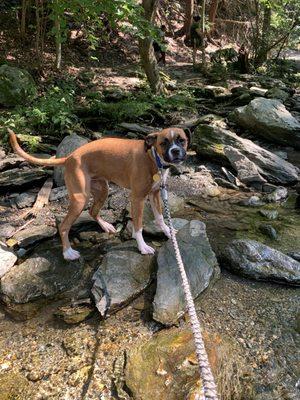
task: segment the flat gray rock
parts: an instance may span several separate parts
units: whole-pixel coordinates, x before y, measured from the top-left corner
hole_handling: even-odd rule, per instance
[[[41,299],[50,299],[63,292],[72,288],[77,285],[82,276],[83,268],[83,264],[82,260],[68,262],[63,259],[60,244],[46,243],[39,247],[39,249],[23,263],[12,267],[1,280],[0,292],[2,300],[6,303],[26,303]]]
[[[206,227],[204,223],[196,220],[192,220],[181,229],[176,235],[191,288],[193,298],[197,298],[208,286],[212,279],[219,274],[220,271],[215,254],[212,250],[206,234]],[[182,315],[184,315],[186,309],[180,274],[178,268],[171,240],[169,240],[159,250],[157,261],[158,265],[157,278],[157,288],[153,304],[154,311],[153,318],[160,323],[167,325],[175,324]]]
[[[52,237],[56,235],[57,231],[55,227],[44,225],[40,226],[32,226],[25,229],[15,234],[11,239],[15,240],[19,247],[26,248],[31,246],[41,241]]]
[[[86,138],[79,136],[76,134],[73,134],[66,136],[62,141],[57,148],[56,157],[57,158],[61,158],[67,156],[77,149],[78,148],[85,144],[89,142],[90,141]],[[54,174],[53,176],[55,184],[59,187],[65,185],[64,178],[64,167],[55,167],[54,170]]]
[[[194,133],[192,143],[192,147],[198,155],[208,157],[214,159],[222,164],[230,162],[224,151],[225,146],[230,146],[237,150],[255,164],[260,175],[270,183],[279,184],[288,184],[295,183],[299,180],[298,171],[296,167],[269,151],[259,146],[252,141],[240,137],[228,129],[225,129],[224,125],[213,121],[210,125],[204,124],[198,125]]]
[[[65,186],[61,186],[52,189],[50,194],[49,199],[50,202],[59,200],[68,196],[68,192],[66,187]]]
[[[44,181],[53,172],[45,169],[37,168],[26,168],[22,169],[17,168],[9,170],[0,173],[0,192],[7,191],[13,189],[18,189],[26,186],[35,184]]]
[[[276,99],[256,98],[247,105],[236,109],[232,114],[234,121],[244,128],[251,130],[254,133],[266,139],[282,144],[294,147],[300,149],[300,124],[290,113],[281,102],[280,100]]]
[[[0,238],[6,239],[12,236],[14,232],[17,228],[14,227],[8,223],[0,225]]]
[[[228,159],[232,166],[237,172],[237,176],[240,181],[247,184],[254,182],[266,182],[266,179],[263,178],[259,172],[257,166],[238,150],[231,146],[224,146],[224,154]]]
[[[0,246],[0,278],[2,278],[13,266],[17,260],[17,256],[11,251],[5,247],[1,245]]]
[[[0,171],[1,171],[18,167],[21,164],[25,162],[26,161],[22,158],[18,156],[3,157],[3,159],[2,160],[0,155]],[[1,148],[0,151],[1,153]]]
[[[113,313],[127,304],[144,290],[150,284],[154,257],[149,255],[142,255],[137,251],[135,242],[126,242],[121,245],[116,246],[105,256],[101,264],[93,277],[94,284],[92,290],[95,300],[96,306],[102,316]]]
[[[35,193],[27,193],[26,192],[19,194],[15,199],[15,203],[19,209],[26,208],[24,207],[29,207],[33,205],[37,196],[37,194]]]
[[[228,269],[244,276],[259,280],[270,281],[280,283],[284,283],[292,285],[300,285],[300,263],[292,258],[276,250],[256,241],[247,239],[243,239],[241,240],[234,240],[224,249],[224,260]]]

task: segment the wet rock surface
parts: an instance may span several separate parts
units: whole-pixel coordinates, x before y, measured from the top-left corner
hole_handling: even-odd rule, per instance
[[[60,246],[56,244],[50,245],[47,243],[40,246],[38,250],[24,262],[11,268],[1,279],[1,287],[0,291],[2,300],[8,305],[11,303],[25,303],[34,301],[40,299],[50,299],[63,292],[75,286],[79,281],[82,275],[83,269],[83,264],[81,261],[67,262],[63,259]]]
[[[243,239],[245,240],[236,240],[229,244],[224,250],[223,257],[228,268],[237,273],[259,280],[265,280],[294,285],[300,285],[300,263],[280,252],[274,249],[252,240]]]
[[[152,339],[128,352],[125,373],[125,379],[126,385],[132,394],[134,399],[145,400],[149,400],[155,398],[162,400],[193,399],[192,392],[197,388],[198,393],[201,392],[199,382],[199,375],[192,334],[188,329],[172,329],[154,335]],[[239,399],[248,393],[246,389],[244,393],[237,393],[236,389],[238,380],[244,373],[244,367],[241,368],[238,351],[229,341],[217,335],[211,335],[205,331],[204,336],[205,344],[212,369],[217,381],[219,384],[219,392],[223,399],[230,399],[234,393],[235,399]],[[239,369],[238,374],[233,373],[233,369]]]
[[[93,277],[94,285],[93,283],[92,291],[97,308],[102,315],[110,314],[114,312],[127,304],[144,290],[149,284],[152,278],[153,262],[153,256],[147,255],[141,255],[137,250],[135,242],[126,242],[121,245],[113,247],[104,258],[101,264]]]
[[[193,298],[196,298],[206,289],[213,278],[219,276],[219,267],[215,255],[210,246],[206,233],[206,228],[204,222],[193,220],[181,228],[176,235],[188,278],[190,283]],[[153,303],[153,318],[162,324],[171,325],[177,322],[180,317],[185,313],[185,302],[184,295],[181,283],[181,278],[178,269],[173,247],[170,240],[159,249],[157,260],[158,267],[157,276],[157,288]]]

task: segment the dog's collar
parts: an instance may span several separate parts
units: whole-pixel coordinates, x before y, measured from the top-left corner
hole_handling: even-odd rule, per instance
[[[171,166],[169,165],[167,165],[162,162],[161,158],[158,154],[153,145],[151,148],[151,150],[152,156],[155,162],[158,169],[158,170],[167,169]]]

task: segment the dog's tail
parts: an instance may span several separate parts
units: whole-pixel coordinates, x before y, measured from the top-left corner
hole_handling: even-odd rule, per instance
[[[66,160],[66,157],[62,158],[54,159],[56,158],[47,159],[37,158],[28,154],[19,146],[16,135],[12,130],[8,128],[9,135],[10,139],[10,143],[13,149],[16,153],[27,161],[34,164],[38,165],[47,166],[55,166],[64,164]]]

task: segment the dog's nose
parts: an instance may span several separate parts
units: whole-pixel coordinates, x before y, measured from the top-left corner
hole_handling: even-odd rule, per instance
[[[171,152],[173,156],[179,156],[180,154],[180,150],[178,149],[172,149]]]

